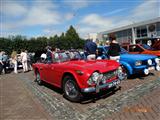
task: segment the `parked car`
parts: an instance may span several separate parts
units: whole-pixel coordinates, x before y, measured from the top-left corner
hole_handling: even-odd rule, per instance
[[[77,51],[61,51],[57,52],[53,55],[54,57],[52,62],[50,63],[45,62],[41,63],[41,62],[33,64],[33,68],[35,73],[37,83],[40,85],[44,82],[43,81],[63,89],[64,95],[65,97],[71,101],[80,101],[83,97],[83,93],[97,93],[101,90],[107,89],[117,85],[121,82],[120,81],[118,77],[118,73],[119,63],[115,61],[111,60],[91,60],[89,61],[81,59],[81,54]]]
[[[120,63],[122,67],[123,76],[125,77],[126,75],[129,76],[134,74],[145,73],[143,74],[148,75],[151,70],[155,70],[160,71],[160,61],[158,57],[153,55],[137,54],[130,54],[123,48],[121,48],[120,61]],[[109,59],[107,54],[109,47],[104,46],[100,46],[99,45],[98,50],[101,50],[102,52],[101,57],[102,55],[104,59]],[[105,58],[104,57],[105,55]]]
[[[155,55],[160,57],[160,50],[156,50],[148,45],[146,44],[130,44],[126,45],[122,45],[122,47],[130,53],[133,54],[146,54]]]
[[[155,50],[160,50],[160,39],[156,41],[155,42],[152,46]]]

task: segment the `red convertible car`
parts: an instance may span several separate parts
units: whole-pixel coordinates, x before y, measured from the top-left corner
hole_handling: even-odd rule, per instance
[[[80,53],[77,51],[72,51],[68,52],[64,51],[60,51],[55,53],[52,62],[41,62],[33,64],[34,72],[35,72],[36,80],[38,84],[42,84],[44,81],[48,83],[63,89],[64,95],[64,97],[70,100],[71,101],[80,101],[83,96],[83,93],[97,93],[101,91],[99,90],[103,90],[117,86],[120,82],[120,80],[118,76],[119,70],[119,65],[120,64],[115,61],[111,60],[91,60],[93,61],[82,60],[81,57]]]

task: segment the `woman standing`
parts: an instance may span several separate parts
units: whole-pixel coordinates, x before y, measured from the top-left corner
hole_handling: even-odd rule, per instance
[[[14,65],[14,73],[18,74],[16,73],[18,73],[17,70],[17,52],[15,51],[13,51],[11,55],[12,61],[12,62]]]
[[[116,40],[116,38],[114,37],[110,38],[112,39],[112,42],[111,43],[108,51],[109,59],[114,60],[116,60],[118,63],[120,59],[120,53],[121,51],[120,46]]]

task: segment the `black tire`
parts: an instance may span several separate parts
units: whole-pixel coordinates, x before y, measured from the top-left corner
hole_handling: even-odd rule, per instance
[[[40,74],[37,70],[36,75],[36,81],[38,85],[42,85],[43,83],[43,81],[41,79]]]
[[[64,97],[69,100],[73,102],[80,102],[82,99],[82,95],[78,86],[75,80],[72,76],[65,76],[63,80],[63,87]]]

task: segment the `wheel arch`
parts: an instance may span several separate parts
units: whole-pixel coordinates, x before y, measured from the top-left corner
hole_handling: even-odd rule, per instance
[[[75,77],[77,76],[73,74],[75,73],[70,72],[66,72],[64,73],[63,74],[61,81],[61,88],[63,88],[63,82],[65,77],[68,76],[72,76],[80,89],[79,82],[77,79],[79,78]]]
[[[120,61],[121,65],[123,65],[126,69],[127,70],[129,75],[133,74],[133,70],[130,64],[126,63],[128,62],[121,61],[121,63]]]

